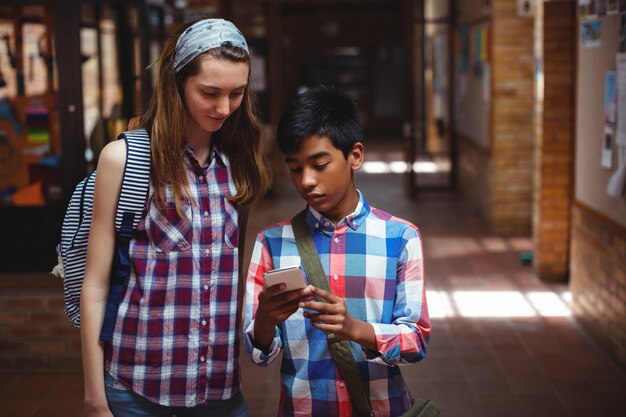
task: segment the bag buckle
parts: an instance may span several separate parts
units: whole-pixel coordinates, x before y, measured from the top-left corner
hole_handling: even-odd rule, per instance
[[[327,332],[327,339],[330,345],[341,341],[341,339],[337,338],[335,334],[331,332]]]

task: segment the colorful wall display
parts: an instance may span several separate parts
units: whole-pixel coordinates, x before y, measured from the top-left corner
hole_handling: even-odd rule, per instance
[[[34,102],[27,107],[25,117],[26,115],[27,138],[30,143],[39,144],[48,143],[50,140],[49,121],[49,111],[41,102]]]

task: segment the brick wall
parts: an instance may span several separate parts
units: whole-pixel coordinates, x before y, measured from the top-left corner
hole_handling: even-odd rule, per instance
[[[573,161],[575,113],[575,79],[576,17],[576,3],[572,1],[551,1],[543,3],[539,1],[536,19],[538,41],[537,48],[537,55],[541,56],[543,72],[543,94],[537,94],[536,109],[535,186],[533,204],[533,225],[534,265],[536,273],[542,280],[553,281],[562,281],[567,279],[569,256],[570,210],[572,201]]]
[[[62,370],[81,370],[80,333],[63,314],[63,296],[62,283],[58,278],[45,274],[38,275],[0,275],[0,370],[43,370],[47,369]]]
[[[594,338],[622,367],[626,369],[626,300],[626,230],[580,205],[575,205],[572,212],[572,229],[570,275],[570,289],[572,293],[572,309],[575,317]]]
[[[490,205],[491,197],[490,171],[489,167],[490,161],[490,154],[482,148],[476,145],[474,141],[457,133],[458,145],[458,171],[462,174],[458,176],[458,181],[459,187],[468,203],[471,208],[488,223],[491,223],[491,209]]]
[[[488,125],[489,148],[485,150],[476,149],[459,134],[458,175],[459,187],[469,202],[489,224],[495,233],[506,234],[530,234],[532,212],[534,129],[534,85],[533,18],[518,16],[517,0],[493,0],[490,21],[489,51],[491,68],[490,93],[490,103]]]
[[[497,233],[530,233],[531,226],[534,131],[533,125],[534,93],[534,68],[533,35],[534,22],[532,18],[518,16],[517,0],[493,0],[492,5],[492,111],[491,130],[492,134],[491,167],[492,229]]]

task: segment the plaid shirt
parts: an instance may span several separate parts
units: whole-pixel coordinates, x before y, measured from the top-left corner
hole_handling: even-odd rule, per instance
[[[131,242],[130,251],[133,270],[119,310],[112,342],[106,353],[106,369],[119,384],[154,402],[167,406],[191,407],[213,400],[228,399],[240,391],[239,366],[239,333],[237,323],[238,264],[238,218],[236,208],[226,199],[236,193],[228,158],[213,149],[208,167],[202,168],[193,156],[193,150],[188,146],[184,153],[185,164],[190,190],[196,202],[185,206],[186,219],[181,218],[176,211],[171,190],[166,190],[166,211],[158,211],[151,191],[145,213]]]
[[[307,212],[307,221],[333,294],[345,298],[347,307],[352,316],[372,324],[376,333],[377,353],[350,341],[376,416],[397,416],[409,408],[410,397],[402,377],[399,365],[415,363],[424,357],[430,332],[430,323],[425,295],[422,251],[419,231],[412,224],[369,206],[360,194],[360,199],[355,211],[336,226],[312,209]],[[247,353],[254,363],[265,366],[273,362],[282,349],[283,353],[281,373],[281,395],[279,416],[351,416],[351,407],[346,385],[340,376],[327,345],[325,332],[313,328],[300,309],[278,327],[268,355],[254,347],[254,318],[258,305],[258,295],[264,287],[263,273],[274,268],[301,264],[289,220],[264,229],[257,237],[247,278],[244,340]]]

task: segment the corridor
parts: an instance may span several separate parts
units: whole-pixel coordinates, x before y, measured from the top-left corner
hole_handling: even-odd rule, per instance
[[[614,417],[626,415],[626,175],[621,158],[626,150],[624,90],[616,87],[626,78],[626,1],[418,0],[3,0],[0,9],[0,101],[8,117],[0,118],[0,227],[3,233],[0,278],[0,417],[84,417],[79,333],[63,314],[63,283],[47,273],[57,261],[55,252],[67,199],[77,183],[96,166],[101,149],[127,127],[129,119],[144,113],[159,78],[153,61],[169,35],[197,17],[224,17],[236,23],[245,38],[251,63],[248,89],[255,93],[255,111],[271,143],[283,108],[299,91],[323,83],[346,91],[358,104],[365,134],[366,164],[356,175],[357,185],[371,205],[413,222],[421,230],[432,335],[425,360],[402,369],[414,396],[435,400],[446,417]],[[243,258],[248,260],[256,234],[264,227],[293,215],[305,205],[292,189],[282,159],[263,143],[276,173],[275,190],[252,208]],[[252,417],[274,417],[278,410],[280,361],[265,369],[253,365],[241,350],[243,389]],[[419,174],[406,178],[407,164]],[[405,191],[418,184],[414,199]],[[442,184],[457,191],[433,190]]]
[[[402,174],[371,174],[359,172],[356,178],[358,186],[372,205],[414,222],[421,230],[424,246],[428,299],[433,329],[427,357],[421,363],[402,369],[414,395],[435,400],[442,409],[445,417],[532,417],[622,416],[626,407],[626,376],[581,329],[569,314],[567,285],[546,285],[537,279],[531,266],[520,263],[520,254],[533,248],[528,236],[501,237],[491,234],[477,216],[466,208],[461,197],[452,193],[433,191],[419,193],[414,202],[405,196]],[[0,376],[0,417],[82,417],[82,377],[80,373],[33,373],[3,372]],[[256,367],[243,355],[242,362],[243,389],[253,417],[267,417],[276,415],[279,392],[279,366],[277,362],[268,368]],[[246,251],[248,255],[256,232],[263,226],[291,215],[303,205],[287,183],[281,180],[275,194],[254,206],[249,226]],[[385,143],[385,153],[375,151],[376,144],[366,148],[366,160],[396,157]]]

